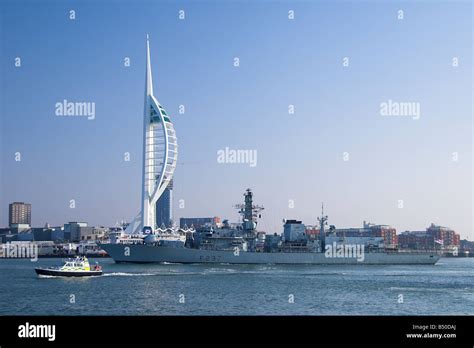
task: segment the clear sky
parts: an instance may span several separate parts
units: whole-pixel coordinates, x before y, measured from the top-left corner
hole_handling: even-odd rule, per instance
[[[455,229],[464,238],[473,239],[472,168],[472,6],[470,1],[175,1],[5,1],[1,2],[1,142],[0,227],[8,224],[8,203],[16,200],[32,203],[33,226],[60,225],[68,221],[85,221],[95,225],[113,225],[121,219],[131,220],[140,209],[142,126],[145,77],[145,36],[150,35],[155,96],[170,114],[176,128],[180,150],[174,183],[174,217],[216,216],[239,219],[233,205],[242,201],[245,188],[253,188],[256,203],[266,206],[260,227],[268,232],[281,232],[283,218],[302,219],[305,224],[315,224],[323,200],[330,224],[340,227],[359,227],[363,220],[394,226],[398,230],[423,230],[432,222]],[[95,119],[55,116],[55,103],[64,101],[95,103]],[[224,148],[257,150],[257,165],[217,163],[217,151]],[[420,118],[380,115],[380,104],[387,101],[420,103]],[[295,105],[295,114],[288,114],[289,104]],[[185,10],[185,20],[179,20],[179,10]],[[130,152],[131,161],[124,161],[124,152]],[[21,58],[21,67],[15,67],[15,57]],[[240,58],[240,67],[234,67],[234,57]],[[295,19],[288,19],[288,11],[294,10]],[[76,200],[76,208],[70,209],[69,200]],[[344,67],[342,58],[349,57],[349,66]],[[178,113],[180,104],[185,105],[185,114]],[[15,161],[15,152],[21,152],[21,161]],[[124,58],[129,56],[131,65],[124,66]],[[75,19],[71,21],[69,10],[75,10]],[[184,209],[177,206],[180,199],[184,200]],[[349,161],[344,161],[344,152],[349,153]],[[396,18],[403,9],[403,19]],[[453,68],[453,57],[459,61]]]

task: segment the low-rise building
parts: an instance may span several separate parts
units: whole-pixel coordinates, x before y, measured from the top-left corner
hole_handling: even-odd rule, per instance
[[[106,236],[108,229],[103,227],[80,227],[79,230],[79,240],[82,241],[94,241],[104,239]]]
[[[82,227],[87,227],[87,222],[71,222],[64,224],[64,239],[70,241],[79,241],[81,240],[80,229]]]
[[[474,255],[474,241],[469,241],[465,239],[460,241],[460,254],[463,254],[460,256],[469,256],[473,257]]]
[[[460,235],[450,228],[437,225],[432,223],[426,230],[427,234],[433,237],[435,241],[442,241],[442,245],[447,246],[460,246]]]
[[[330,227],[326,232],[328,236],[332,235],[336,237],[347,238],[382,238],[384,246],[392,248],[396,247],[398,242],[396,231],[396,229],[388,225],[380,225],[368,223],[364,220],[362,228],[339,228],[339,229],[332,225]],[[315,226],[306,226],[306,233],[310,239],[316,239],[319,235],[319,227]]]
[[[460,236],[453,230],[447,227],[438,226],[432,223],[425,231],[406,231],[401,233],[398,237],[399,247],[405,249],[438,249],[451,250],[456,247],[460,247]]]
[[[11,224],[10,227],[10,233],[15,234],[28,230],[31,228],[29,224]]]
[[[399,247],[403,249],[408,249],[427,250],[435,248],[433,237],[428,235],[425,231],[405,231],[398,235]]]

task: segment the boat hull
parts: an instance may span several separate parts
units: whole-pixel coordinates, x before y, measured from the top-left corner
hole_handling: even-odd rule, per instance
[[[434,264],[439,260],[440,256],[435,253],[365,253],[363,258],[349,257],[328,257],[323,253],[306,252],[296,253],[272,252],[274,253],[262,252],[241,252],[237,255],[232,251],[205,250],[188,248],[176,248],[157,246],[142,244],[100,244],[100,247],[104,250],[117,262],[142,263],[215,263],[242,264],[355,264],[367,265],[372,264]]]
[[[51,269],[35,268],[37,275],[50,276],[72,277],[85,277],[100,276],[104,273],[101,271],[64,271]]]

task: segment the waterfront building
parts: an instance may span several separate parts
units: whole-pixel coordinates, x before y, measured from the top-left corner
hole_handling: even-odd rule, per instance
[[[9,205],[9,226],[17,224],[26,224],[31,226],[31,204],[26,203],[22,202],[14,202]]]
[[[10,227],[10,233],[15,234],[25,231],[30,229],[30,225],[28,224],[11,224]]]
[[[364,220],[362,228],[339,228],[339,229],[332,225],[330,227],[326,234],[341,238],[347,238],[351,237],[358,238],[376,238],[377,242],[381,237],[383,240],[383,244],[387,247],[396,247],[398,243],[396,229],[388,225],[381,225],[368,223]],[[307,226],[305,231],[308,236],[313,239],[317,238],[319,235],[319,226]]]
[[[18,241],[33,241],[35,240],[34,235],[31,230],[26,230],[28,231],[24,231],[17,234],[16,235],[17,238],[15,239]]]
[[[420,250],[433,249],[435,245],[433,237],[428,235],[426,231],[405,231],[398,235],[399,247],[403,249],[415,249]]]
[[[172,225],[172,210],[173,180],[171,180],[166,188],[163,193],[158,200],[156,204],[156,226],[161,227],[163,224],[166,228]]]
[[[62,227],[40,227],[38,228],[31,228],[27,230],[22,231],[17,234],[16,240],[21,241],[60,241],[64,240],[64,232]],[[61,235],[62,238],[58,238],[58,231],[63,233]]]
[[[99,227],[93,226],[95,227],[80,227],[79,230],[79,239],[77,240],[84,241],[94,241],[102,239],[106,236],[108,229],[103,227]]]
[[[406,231],[401,233],[398,237],[399,245],[401,248],[418,249],[431,249],[435,248],[450,249],[460,246],[460,235],[450,228],[436,225],[432,223],[425,231]]]
[[[81,235],[80,228],[82,227],[86,227],[88,226],[87,222],[70,222],[65,224],[64,225],[64,238],[65,240],[74,241],[78,241],[81,239]]]
[[[434,240],[441,241],[444,246],[460,246],[460,235],[450,228],[437,225],[432,223],[427,229],[427,234],[433,237]]]
[[[364,229],[369,229],[372,237],[382,237],[384,241],[385,246],[389,247],[393,247],[397,246],[398,242],[396,231],[396,229],[388,225],[380,225],[368,223],[367,224],[364,220],[363,225]]]
[[[56,242],[61,242],[65,241],[65,236],[64,227],[55,227],[57,228],[53,228],[51,234],[51,240],[55,241]]]
[[[474,256],[474,241],[470,241],[466,239],[460,241],[460,254],[461,252],[463,256]]]
[[[48,228],[44,228],[43,227],[39,228],[32,228],[31,231],[33,235],[35,241],[51,241],[52,239],[52,229]]]

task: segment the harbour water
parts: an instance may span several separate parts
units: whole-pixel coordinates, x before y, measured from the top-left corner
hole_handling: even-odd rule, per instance
[[[474,315],[474,258],[442,258],[436,265],[404,266],[373,266],[245,265],[115,264],[112,259],[98,259],[104,270],[104,276],[78,279],[64,278],[37,278],[33,267],[58,265],[61,259],[40,259],[36,262],[24,259],[0,259],[0,315],[7,315],[461,315],[465,314]]]

